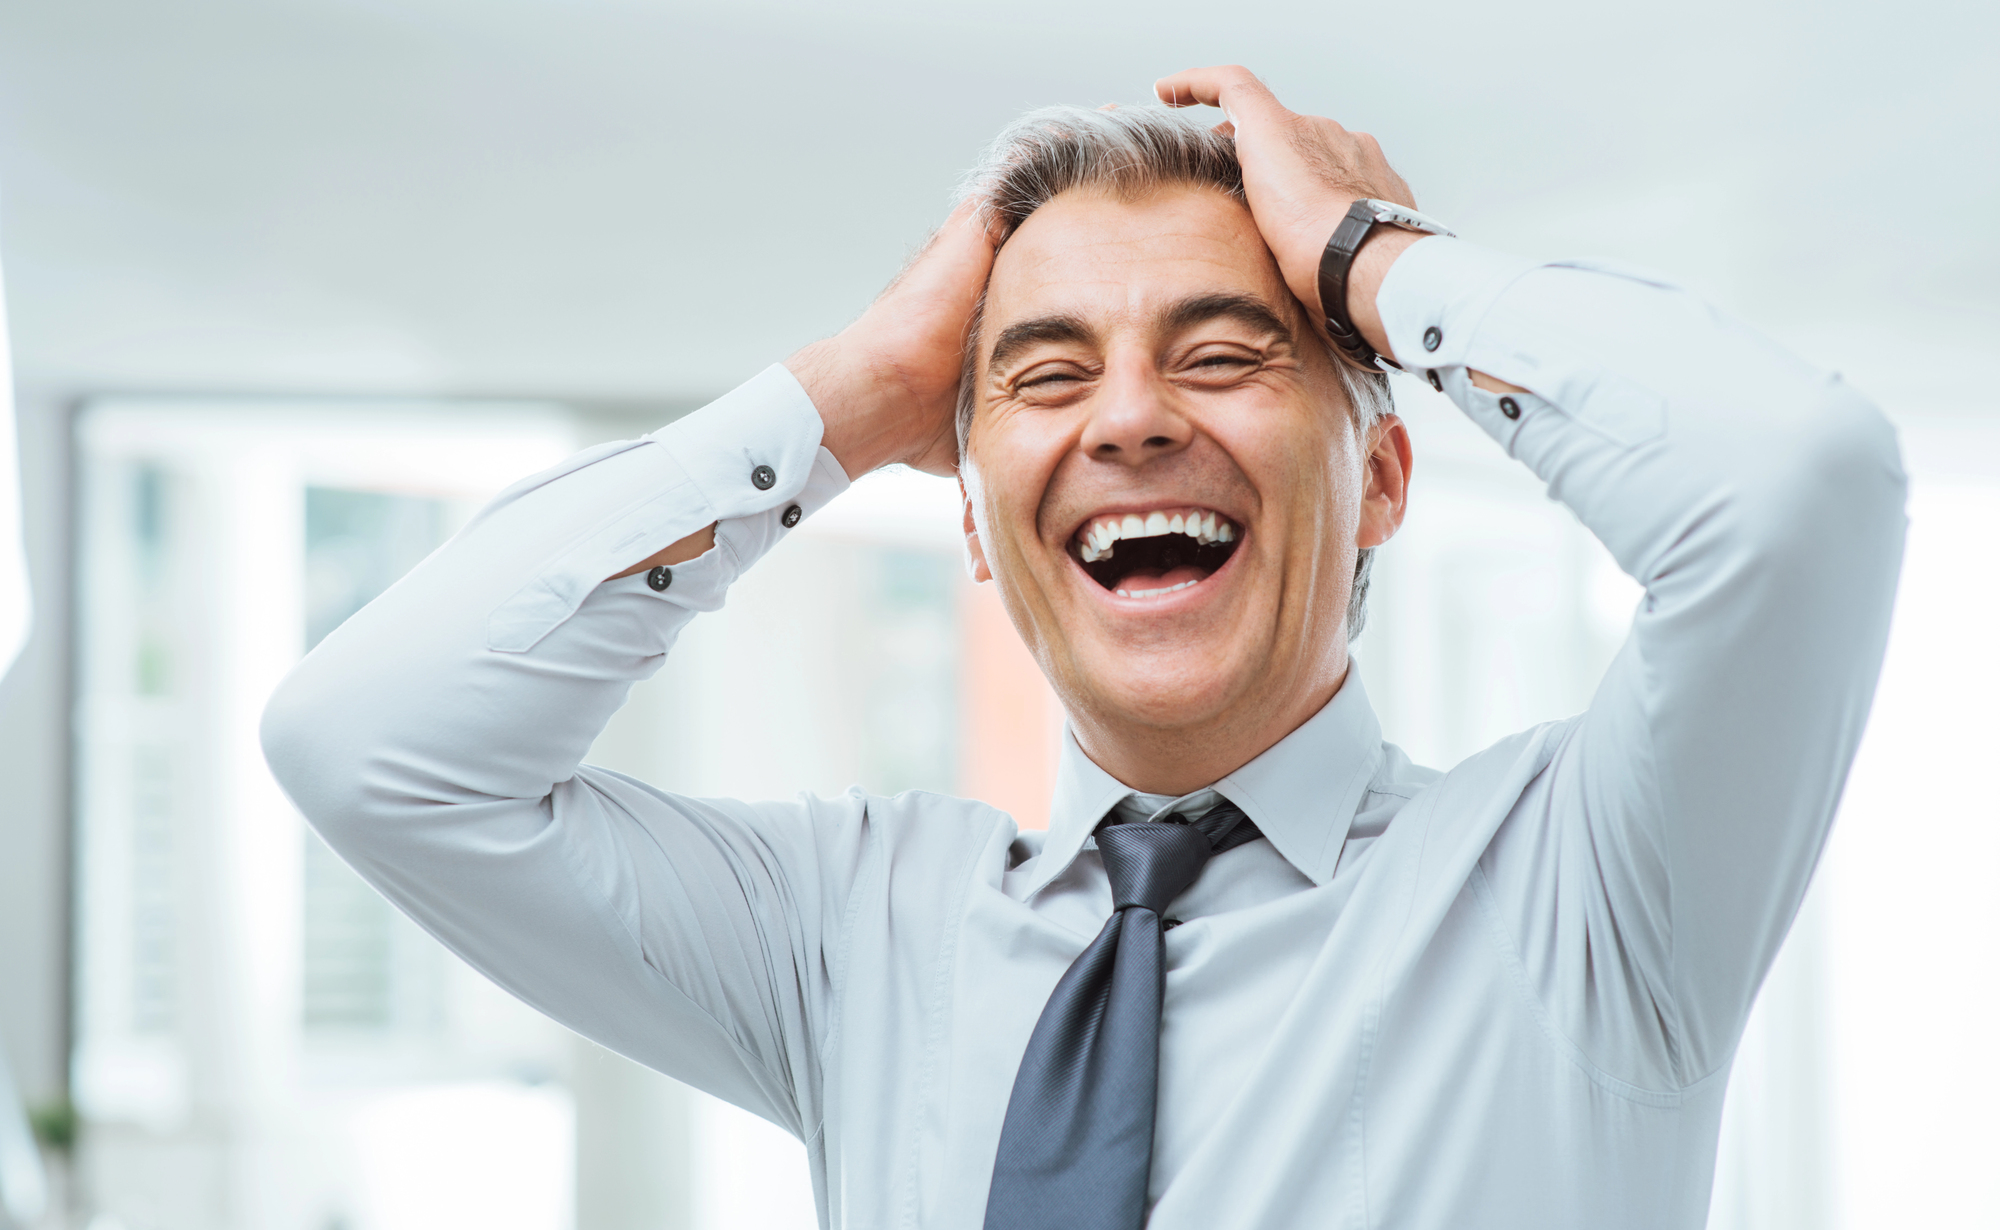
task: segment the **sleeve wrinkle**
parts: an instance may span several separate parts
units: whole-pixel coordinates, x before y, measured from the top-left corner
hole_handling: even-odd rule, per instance
[[[783,1093],[799,1116],[807,1110],[799,1096],[800,1076],[784,1057],[812,1053],[812,1046],[799,1046],[793,1030],[800,1026],[811,1032],[806,1006],[811,1002],[811,938],[772,923],[797,924],[811,913],[789,889],[783,862],[762,835],[746,829],[741,847],[727,838],[717,826],[731,821],[705,815],[697,809],[672,808],[673,814],[728,872],[728,884],[709,892],[683,891],[679,904],[691,911],[680,923],[690,943],[676,947],[713,956],[726,942],[721,937],[703,938],[709,920],[694,904],[705,897],[725,902],[733,892],[746,903],[747,936],[763,975],[757,1013],[721,1013],[707,1000],[730,993],[721,977],[712,988],[692,985],[646,940],[643,922],[627,913],[666,915],[675,911],[650,908],[645,886],[637,885],[630,905],[623,910],[586,875],[576,873],[580,889],[594,894],[621,922],[640,962],[657,978],[688,1000],[729,1041],[741,1060]],[[657,830],[594,789],[609,822],[630,840],[643,841],[658,854],[657,862],[680,885],[703,867],[687,850],[678,858],[671,857]],[[761,1018],[772,1031],[776,1044],[767,1055],[744,1030],[744,1015]],[[796,1022],[780,1006],[789,1000],[799,1003],[802,1015]]]
[[[727,1039],[740,1063],[759,1074],[773,1086],[790,1092],[792,1085],[785,1075],[777,1071],[743,1039],[733,1025],[717,1016],[699,997],[655,963],[631,920],[569,860],[564,861],[576,891],[600,905],[599,913],[616,923],[618,930],[612,937],[615,942],[627,945],[637,959],[633,964],[642,968],[662,986],[684,1002],[687,1008],[705,1018],[719,1036]],[[560,1020],[563,1016],[559,1007],[545,1010]]]

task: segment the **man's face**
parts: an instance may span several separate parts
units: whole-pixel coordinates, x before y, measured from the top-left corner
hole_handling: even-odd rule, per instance
[[[1385,522],[1371,497],[1369,442],[1358,439],[1334,362],[1312,338],[1245,206],[1212,188],[1167,188],[1130,201],[1102,193],[1066,193],[1032,213],[999,252],[988,288],[975,380],[978,399],[963,466],[975,570],[991,571],[1014,622],[1065,703],[1087,751],[1100,736],[1179,732],[1233,740],[1285,721],[1278,739],[1336,689],[1346,668],[1344,622],[1357,550],[1393,533],[1395,516]]]

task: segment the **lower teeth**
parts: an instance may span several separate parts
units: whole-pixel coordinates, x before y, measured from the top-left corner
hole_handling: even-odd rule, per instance
[[[1198,584],[1198,580],[1190,580],[1173,586],[1158,589],[1144,590],[1132,590],[1120,588],[1113,591],[1119,596],[1145,599],[1156,598]]]

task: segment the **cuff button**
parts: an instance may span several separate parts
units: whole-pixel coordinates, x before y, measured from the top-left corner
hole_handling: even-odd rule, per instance
[[[1442,339],[1442,334],[1439,328],[1433,326],[1427,328],[1422,337],[1422,343],[1426,351],[1435,352],[1440,346]]]
[[[1442,383],[1440,375],[1436,369],[1429,369],[1426,374],[1428,381],[1433,389],[1442,393]]]
[[[775,472],[769,465],[758,465],[752,471],[750,476],[752,484],[759,490],[768,490],[775,484],[776,478]]]
[[[1499,402],[1499,408],[1504,417],[1510,420],[1518,420],[1521,415],[1521,407],[1513,397],[1502,397]]]
[[[802,518],[802,508],[796,503],[786,508],[781,516],[781,523],[787,529],[795,527]]]
[[[672,574],[670,568],[663,566],[658,566],[651,569],[647,574],[647,583],[655,591],[666,591],[672,583]]]

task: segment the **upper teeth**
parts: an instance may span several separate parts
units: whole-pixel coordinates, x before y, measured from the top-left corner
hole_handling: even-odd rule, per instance
[[[1235,540],[1236,532],[1232,523],[1209,510],[1184,509],[1171,512],[1155,511],[1145,514],[1128,514],[1100,517],[1089,523],[1082,532],[1080,554],[1085,563],[1113,556],[1118,540],[1181,534],[1195,538],[1199,543],[1228,542]]]

